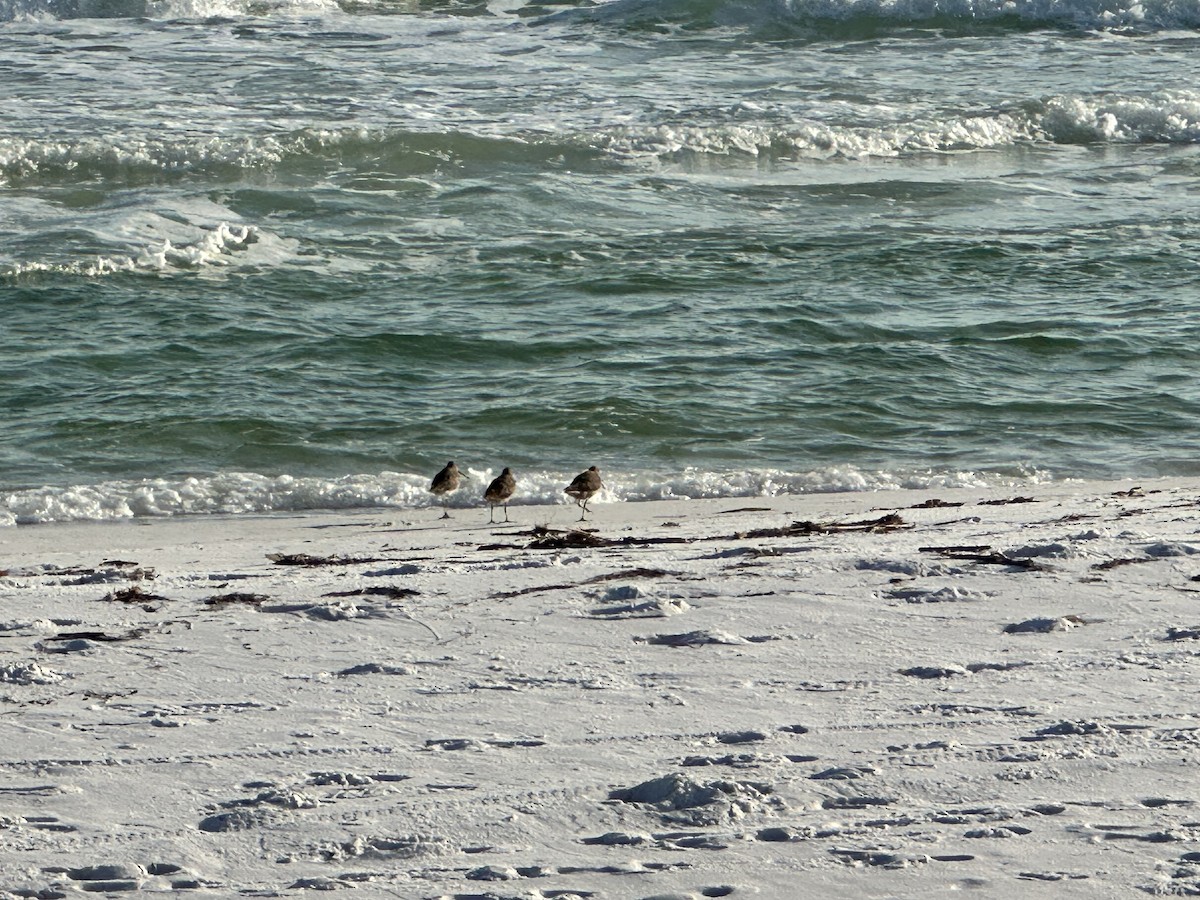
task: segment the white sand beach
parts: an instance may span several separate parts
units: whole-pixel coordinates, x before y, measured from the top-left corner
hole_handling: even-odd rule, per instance
[[[0,528],[0,898],[156,891],[209,896],[305,896],[322,889],[353,897],[455,898],[948,897],[1115,897],[1200,893],[1200,481],[1037,485],[1024,496],[975,490],[794,495],[768,499],[592,504],[586,530],[598,546],[576,546],[577,506],[510,506],[511,524],[488,526],[486,509],[433,508],[273,517],[197,518]]]

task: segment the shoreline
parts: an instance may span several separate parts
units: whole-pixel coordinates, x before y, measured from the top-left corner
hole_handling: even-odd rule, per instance
[[[230,471],[216,474],[0,489],[0,527],[58,522],[167,518],[175,516],[377,511],[400,514],[431,508],[437,501],[429,492],[430,475],[387,471],[326,477]],[[606,485],[597,496],[598,503],[798,496],[825,493],[869,493],[901,490],[1006,489],[1017,490],[1055,482],[1042,470],[1016,475],[995,472],[864,469],[851,465],[796,471],[769,468],[712,471],[692,466],[670,473],[651,470],[622,471],[602,469]],[[548,507],[563,505],[564,491],[575,471],[517,470],[516,504]],[[499,470],[466,466],[467,482],[447,498],[452,509],[468,510],[482,505],[484,490]]]
[[[0,529],[0,716],[11,736],[0,752],[0,896],[70,896],[79,891],[192,890],[301,896],[320,888],[367,896],[644,897],[954,895],[967,887],[984,896],[1112,896],[1200,889],[1194,784],[1200,717],[1183,699],[1199,689],[1200,479],[1035,484],[1019,491],[966,488],[595,504],[582,533],[575,505],[510,506],[510,525],[487,525],[485,506],[439,520],[435,509],[162,518]]]

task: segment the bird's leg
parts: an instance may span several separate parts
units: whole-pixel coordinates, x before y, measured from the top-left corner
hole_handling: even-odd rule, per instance
[[[505,519],[505,523],[509,523],[509,519],[507,511],[507,503],[504,504]]]

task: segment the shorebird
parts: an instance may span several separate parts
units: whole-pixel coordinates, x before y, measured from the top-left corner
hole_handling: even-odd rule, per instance
[[[588,500],[603,487],[599,471],[595,465],[576,476],[569,486],[563,489],[565,493],[575,498],[576,502],[582,509],[580,521],[584,521],[586,517]]]
[[[489,505],[489,524],[494,524],[494,507],[498,504],[503,504],[505,513],[505,523],[509,521],[507,511],[507,501],[513,494],[515,490],[515,480],[509,467],[505,467],[500,475],[492,481],[485,492],[484,499]]]
[[[445,467],[434,476],[429,489],[433,494],[442,497],[444,511],[443,518],[449,518],[447,502],[447,496],[459,487],[461,475],[455,463],[451,460]]]

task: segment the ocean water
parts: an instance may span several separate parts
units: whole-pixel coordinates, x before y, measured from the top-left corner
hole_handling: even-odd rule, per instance
[[[612,0],[600,4],[467,0],[0,0],[0,523],[431,504],[427,481],[450,458],[473,477],[453,503],[472,506],[502,465],[517,471],[520,502],[563,503],[562,485],[589,464],[602,468],[610,500],[1035,482],[1068,478],[1200,474],[1196,348],[1200,343],[1200,0]]]

